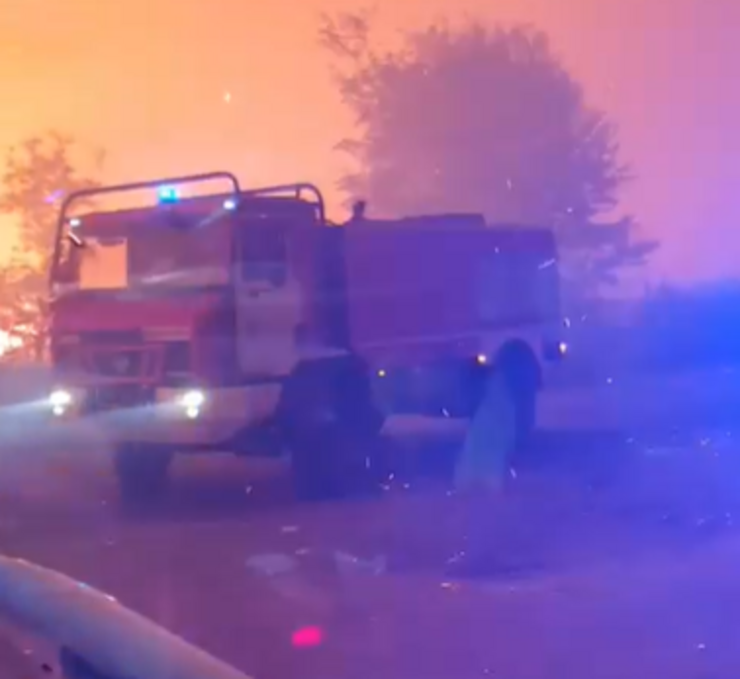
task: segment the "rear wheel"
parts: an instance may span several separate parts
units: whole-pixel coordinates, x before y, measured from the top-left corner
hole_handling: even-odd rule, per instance
[[[525,356],[512,357],[510,362],[501,366],[514,406],[515,436],[514,457],[529,448],[536,425],[536,407],[539,388],[539,368],[534,359],[530,359]]]
[[[515,453],[520,453],[529,447],[536,427],[537,386],[533,385],[528,385],[527,387],[515,393],[514,394],[516,436]]]
[[[360,360],[348,358],[312,362],[299,367],[285,385],[280,408],[280,418],[282,434],[291,454],[291,468],[294,488],[298,498],[309,500],[341,497],[375,490],[379,487],[380,433],[383,423],[383,417],[374,405],[369,380]]]
[[[126,503],[137,503],[150,501],[160,496],[163,492],[166,486],[169,467],[172,457],[172,451],[167,447],[150,444],[134,443],[125,443],[119,445],[114,455],[114,468],[122,501]]]
[[[483,417],[503,426],[511,426],[513,430],[510,449],[505,452],[507,467],[520,461],[530,447],[536,424],[536,409],[539,380],[537,364],[525,355],[512,355],[491,370],[480,371],[471,382],[472,403],[471,428],[475,419]],[[506,390],[507,403],[504,408],[511,414],[505,415],[484,405],[484,401],[493,382],[503,377],[502,387]],[[498,417],[510,417],[514,419],[508,424],[503,421],[499,422]]]

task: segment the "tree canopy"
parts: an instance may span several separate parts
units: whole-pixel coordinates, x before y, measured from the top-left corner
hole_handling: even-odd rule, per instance
[[[14,216],[18,221],[18,255],[46,261],[49,257],[54,243],[56,221],[60,204],[63,198],[72,192],[97,186],[97,181],[83,174],[74,162],[74,155],[79,152],[78,145],[72,137],[56,131],[51,131],[39,136],[30,137],[10,148],[5,159],[5,167],[0,178],[0,213]],[[100,172],[104,159],[104,154],[98,151],[93,161],[92,172]]]
[[[357,170],[341,178],[340,187],[350,198],[365,197],[372,211],[392,215],[461,211],[484,213],[489,222],[527,224],[552,227],[558,236],[566,274],[581,288],[595,293],[600,284],[616,282],[616,271],[627,264],[640,264],[657,244],[635,241],[636,222],[632,216],[618,214],[620,188],[631,178],[630,168],[620,160],[616,127],[603,112],[588,106],[582,88],[553,52],[546,34],[529,26],[491,28],[474,20],[457,29],[443,22],[405,33],[398,48],[383,51],[377,45],[369,12],[324,16],[320,29],[320,42],[328,51],[341,97],[354,116],[358,136],[340,141],[337,147],[355,161]]]
[[[98,182],[81,171],[74,160],[81,155],[79,145],[72,137],[55,131],[25,139],[8,150],[3,171],[0,177],[0,213],[16,219],[17,233],[16,244],[9,262],[0,272],[0,319],[6,327],[21,328],[34,338],[35,349],[38,354],[43,336],[41,329],[45,308],[47,275],[54,244],[58,212],[62,199],[71,192],[96,186]],[[91,164],[91,174],[99,172],[104,161],[104,153],[96,152]]]

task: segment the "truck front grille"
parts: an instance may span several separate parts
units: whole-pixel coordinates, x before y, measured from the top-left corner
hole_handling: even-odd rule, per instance
[[[141,331],[134,330],[128,331],[90,331],[84,332],[79,335],[80,342],[84,345],[91,346],[137,346],[143,344],[143,336]]]
[[[86,396],[85,410],[89,413],[98,413],[146,406],[155,403],[154,389],[136,384],[119,384],[113,385],[100,386],[90,390]]]
[[[191,343],[187,341],[175,341],[125,344],[121,343],[114,343],[110,337],[103,341],[102,332],[97,343],[81,342],[73,346],[56,346],[53,351],[54,364],[57,368],[65,370],[79,370],[93,378],[100,378],[106,382],[160,384],[164,386],[175,386],[192,383],[192,358]],[[118,340],[134,338],[119,336]]]
[[[94,352],[92,361],[95,372],[103,377],[128,379],[146,376],[148,364],[149,353],[142,350],[136,349],[132,350],[108,351]]]

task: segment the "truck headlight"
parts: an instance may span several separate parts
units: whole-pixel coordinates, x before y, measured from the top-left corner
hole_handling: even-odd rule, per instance
[[[48,401],[54,415],[61,416],[73,402],[73,396],[69,391],[62,389],[55,389],[49,396]]]
[[[200,411],[206,400],[205,394],[199,390],[189,390],[181,395],[179,399],[180,405],[184,408],[186,416],[191,419],[199,417]]]

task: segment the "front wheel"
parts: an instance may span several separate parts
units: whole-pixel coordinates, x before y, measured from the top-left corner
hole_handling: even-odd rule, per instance
[[[378,490],[380,486],[379,466],[381,441],[378,432],[358,432],[339,423],[300,432],[291,446],[291,469],[294,491],[300,500],[320,500],[368,494]]]
[[[160,496],[165,489],[172,452],[167,447],[150,444],[136,443],[127,443],[119,445],[114,454],[114,469],[122,501],[133,504],[150,501]]]
[[[284,388],[280,413],[282,434],[291,454],[291,467],[294,489],[299,499],[310,500],[333,498],[368,492],[379,487],[380,432],[384,420],[373,404],[366,373],[354,358],[341,359],[304,365],[293,374]]]

